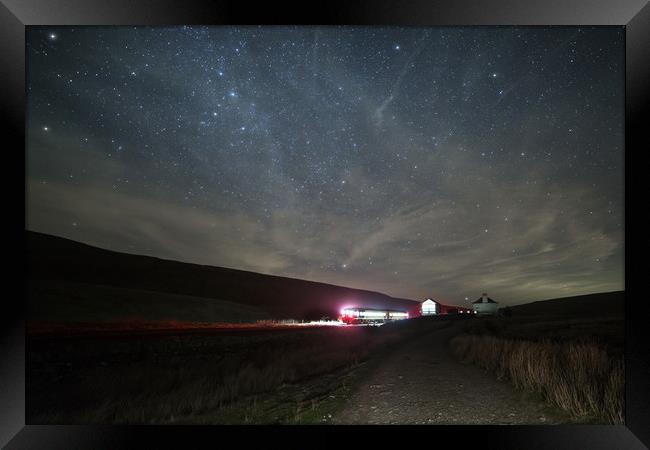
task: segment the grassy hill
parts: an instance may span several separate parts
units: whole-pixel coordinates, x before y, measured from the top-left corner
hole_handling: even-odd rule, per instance
[[[27,265],[29,285],[28,308],[34,320],[61,320],[65,317],[77,317],[81,320],[107,320],[130,319],[139,313],[146,318],[158,318],[193,321],[255,320],[269,317],[276,318],[311,319],[326,316],[335,317],[342,306],[353,303],[366,307],[386,307],[408,310],[418,307],[418,303],[407,299],[394,298],[380,293],[233,269],[193,264],[109,251],[70,240],[35,232],[27,231]]]
[[[623,317],[624,313],[624,291],[614,291],[616,292],[600,293],[569,297],[542,301],[537,301],[518,305],[511,307],[512,316],[558,316],[582,318],[593,317]]]
[[[473,334],[488,335],[506,338],[533,340],[548,338],[558,341],[565,341],[581,338],[593,338],[621,349],[623,345],[624,334],[624,313],[625,301],[624,290],[614,292],[593,294],[533,302],[505,308],[501,312],[510,309],[511,315],[505,315],[482,317],[468,323],[465,330]]]
[[[71,322],[108,322],[138,320],[148,322],[170,321],[191,322],[245,322],[272,318],[267,312],[252,306],[215,299],[107,286],[61,281],[44,281],[36,280],[28,285],[28,316],[31,321],[64,323]]]

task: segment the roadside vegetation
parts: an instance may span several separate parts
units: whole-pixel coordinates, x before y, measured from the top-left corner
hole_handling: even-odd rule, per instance
[[[618,329],[618,325],[603,321],[600,326],[594,321],[587,330],[580,322],[572,321],[545,322],[538,320],[528,323],[500,318],[488,318],[473,322],[463,333],[451,339],[450,346],[453,355],[462,362],[474,364],[495,374],[497,378],[509,380],[516,388],[540,394],[551,404],[569,413],[578,422],[624,424],[624,365],[622,349],[619,340],[611,337],[623,335],[611,332]]]

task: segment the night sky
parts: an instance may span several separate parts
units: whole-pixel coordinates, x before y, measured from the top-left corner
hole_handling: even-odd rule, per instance
[[[26,198],[27,228],[118,251],[331,283],[420,300],[429,297],[462,305],[484,292],[504,304],[623,289],[624,211],[624,33],[622,27],[353,28],[349,27],[30,27],[27,36],[28,97]]]

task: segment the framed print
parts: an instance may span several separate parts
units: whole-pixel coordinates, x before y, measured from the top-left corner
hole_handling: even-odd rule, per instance
[[[650,10],[645,1],[581,1],[547,4],[530,1],[317,2],[308,8],[235,2],[4,1],[2,4],[3,112],[9,131],[10,193],[22,182],[23,195],[12,196],[9,279],[23,279],[23,286],[4,301],[0,402],[3,416],[0,440],[7,448],[138,448],[236,441],[366,442],[369,437],[436,438],[493,448],[643,448],[648,445],[648,347],[641,333],[647,310],[637,287],[642,265],[633,261],[646,243],[632,200],[648,133],[640,117],[648,105]]]

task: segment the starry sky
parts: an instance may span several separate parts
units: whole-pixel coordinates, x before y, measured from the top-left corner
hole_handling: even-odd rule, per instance
[[[27,34],[27,104],[26,193],[27,228],[113,250],[337,284],[420,300],[426,297],[463,305],[485,292],[504,305],[558,297],[623,289],[624,213],[624,33],[622,27],[473,27],[445,28],[347,27],[273,27],[29,27]]]

